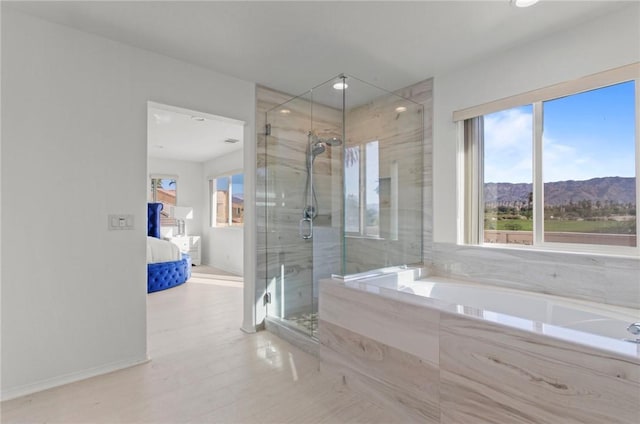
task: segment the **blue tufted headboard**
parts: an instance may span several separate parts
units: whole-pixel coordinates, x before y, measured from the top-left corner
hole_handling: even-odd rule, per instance
[[[159,238],[161,238],[160,233],[160,214],[163,207],[163,203],[148,203],[148,236]]]

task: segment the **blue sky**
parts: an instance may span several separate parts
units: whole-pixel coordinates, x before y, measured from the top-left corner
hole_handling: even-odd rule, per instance
[[[232,196],[240,195],[243,194],[244,182],[244,174],[236,174],[231,176]],[[216,179],[216,190],[228,190],[229,186],[229,176],[224,176],[226,177],[221,177]]]
[[[244,175],[242,174],[236,174],[232,176],[232,191],[233,195],[243,194],[244,182]]]
[[[596,177],[616,176],[635,177],[635,89],[633,81],[550,101],[544,103],[543,156],[543,178],[545,182],[569,180],[585,180]],[[532,106],[528,105],[491,114],[485,116],[485,182],[532,182]]]

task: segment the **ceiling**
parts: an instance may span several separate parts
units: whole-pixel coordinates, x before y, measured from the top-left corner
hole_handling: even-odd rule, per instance
[[[245,80],[254,82],[292,94],[299,94],[343,72],[389,90],[395,90],[549,34],[614,11],[624,6],[624,1],[571,1],[543,0],[532,7],[523,9],[512,6],[509,0],[477,1],[450,1],[374,2],[364,1],[346,2],[303,1],[293,2],[241,1],[51,1],[35,2],[25,1],[9,2],[5,0],[1,4],[62,24],[176,58]]]
[[[179,160],[195,162],[204,162],[243,148],[243,122],[231,119],[160,104],[150,104],[148,108],[148,156],[154,158]],[[237,140],[237,143],[229,143],[224,140]]]
[[[524,43],[618,10],[630,3],[615,1],[568,1],[544,0],[530,8],[523,9],[512,6],[509,0],[477,1],[356,1],[352,2],[296,1],[279,2],[257,1],[4,1],[2,5],[61,24],[195,64],[219,72],[295,95],[300,94],[343,72],[391,91],[516,47]],[[199,113],[164,107],[149,113],[149,156],[202,162],[243,147],[242,126],[209,116],[205,121],[195,121],[190,117]],[[236,138],[242,141],[232,145],[222,142],[227,138]]]

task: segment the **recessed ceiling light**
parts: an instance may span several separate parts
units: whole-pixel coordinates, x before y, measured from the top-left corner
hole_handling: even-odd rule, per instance
[[[517,7],[522,8],[529,7],[537,3],[540,0],[512,0],[512,4],[516,6]]]
[[[191,119],[195,121],[201,122],[205,121],[205,118],[204,117],[196,116],[191,116]]]
[[[239,142],[241,140],[237,139],[229,138],[224,140],[225,143],[234,144]]]
[[[407,109],[408,108],[404,106],[400,106],[396,108],[395,111],[399,113],[405,112]]]
[[[280,112],[282,114],[289,114],[292,112],[288,109],[281,109]]]
[[[348,84],[345,83],[347,82],[341,81],[340,81],[333,84],[333,88],[337,90],[343,90],[347,88],[348,88]]]

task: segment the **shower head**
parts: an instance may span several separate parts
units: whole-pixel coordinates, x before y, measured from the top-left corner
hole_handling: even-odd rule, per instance
[[[339,146],[342,144],[342,140],[340,138],[336,137],[328,137],[330,138],[320,139],[319,140],[319,141],[327,145],[332,147],[335,146]]]
[[[311,153],[314,159],[317,155],[319,155],[325,152],[326,148],[326,144],[322,141],[318,141],[312,145],[311,149]]]

